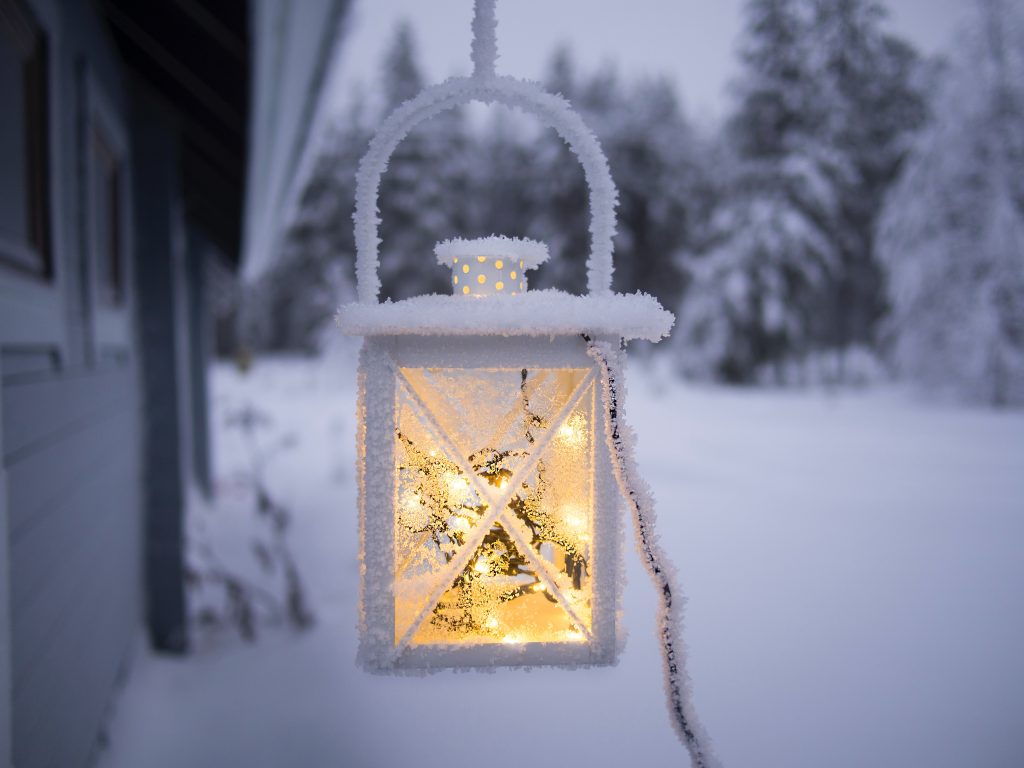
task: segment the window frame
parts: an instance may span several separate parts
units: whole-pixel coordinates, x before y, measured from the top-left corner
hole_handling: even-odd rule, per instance
[[[0,233],[0,263],[5,267],[47,282],[53,279],[52,216],[50,175],[51,129],[51,112],[49,104],[53,89],[50,74],[50,44],[48,30],[29,6],[22,0],[0,0],[0,34],[6,35],[22,57],[24,141],[26,163],[24,185],[27,212],[27,240],[22,243]]]
[[[59,60],[63,37],[59,10],[53,0],[0,0],[7,9],[13,1],[30,12],[37,29],[46,38],[45,69],[47,123],[43,145],[46,157],[46,187],[48,191],[48,225],[49,267],[47,276],[20,268],[8,260],[0,258],[0,348],[44,350],[57,356],[58,360],[67,361],[71,346],[68,320],[66,267],[62,260],[68,234],[62,223],[67,221],[66,201],[52,191],[60,188],[60,178],[67,178],[66,169],[68,160],[60,150],[62,135],[67,139],[63,129],[68,107],[62,96],[66,82]]]
[[[134,302],[131,244],[133,240],[131,206],[131,162],[128,133],[122,118],[103,88],[91,71],[87,70],[84,80],[87,107],[84,131],[81,137],[79,151],[83,153],[85,173],[82,203],[86,216],[88,290],[92,312],[92,346],[99,356],[123,353],[133,347],[131,318]],[[98,216],[101,210],[95,195],[100,188],[100,161],[97,150],[101,144],[109,154],[116,172],[117,183],[115,192],[117,204],[116,227],[112,234],[118,254],[118,283],[111,297],[111,286],[105,283],[107,266],[101,262],[109,257],[101,242]]]

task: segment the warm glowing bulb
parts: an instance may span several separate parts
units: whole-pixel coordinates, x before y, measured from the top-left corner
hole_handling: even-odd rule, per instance
[[[469,481],[458,475],[451,473],[447,473],[446,478],[449,494],[455,496],[464,495],[469,488]]]
[[[485,622],[485,626],[489,629],[496,629],[499,623],[497,619],[493,617],[489,617]]]
[[[580,530],[586,526],[586,520],[584,516],[577,514],[568,514],[564,519],[566,524],[573,529]]]
[[[583,428],[576,423],[576,420],[571,420],[562,424],[558,429],[556,435],[559,440],[564,443],[573,446],[580,446],[585,440],[585,432]]]
[[[571,642],[582,642],[585,638],[584,634],[578,630],[570,630],[565,633],[566,639]]]
[[[537,592],[541,592],[546,590],[546,586],[542,583],[538,582],[532,586],[533,591]]]
[[[489,571],[489,566],[484,558],[479,558],[476,562],[473,567],[476,572],[480,574],[487,574]]]
[[[522,642],[520,638],[512,634],[508,634],[503,637],[502,642],[504,644],[519,644]]]

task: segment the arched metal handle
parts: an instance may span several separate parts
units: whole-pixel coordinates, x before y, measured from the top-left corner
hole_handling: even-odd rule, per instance
[[[395,110],[382,124],[361,161],[357,178],[355,220],[357,300],[365,304],[378,303],[380,288],[379,269],[380,221],[378,203],[380,182],[392,153],[412,128],[442,112],[473,101],[522,109],[556,131],[580,160],[589,189],[591,250],[587,262],[587,281],[589,294],[611,294],[613,236],[616,228],[617,192],[604,154],[596,138],[564,98],[544,91],[539,85],[508,77],[494,77],[492,59],[489,71],[479,71],[471,78],[453,78],[427,89]]]

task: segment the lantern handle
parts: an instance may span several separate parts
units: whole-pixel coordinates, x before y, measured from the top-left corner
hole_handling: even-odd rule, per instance
[[[381,286],[379,275],[379,190],[382,176],[395,149],[412,128],[438,114],[473,101],[521,109],[555,130],[577,157],[583,168],[589,192],[591,250],[587,260],[587,287],[591,295],[611,294],[613,238],[616,227],[617,193],[606,158],[597,139],[564,97],[547,92],[537,84],[510,77],[494,75],[492,56],[480,56],[473,76],[453,78],[424,90],[414,98],[402,104],[382,123],[360,163],[357,179],[354,221],[355,225],[357,299],[362,304],[378,303]]]

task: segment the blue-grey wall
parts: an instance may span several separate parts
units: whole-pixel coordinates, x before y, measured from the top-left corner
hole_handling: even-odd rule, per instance
[[[9,538],[13,759],[16,767],[85,765],[94,745],[108,701],[138,631],[141,601],[139,564],[140,550],[139,418],[135,366],[127,360],[89,367],[5,376],[2,389],[4,470],[6,474]]]
[[[47,32],[49,47],[52,277],[22,275],[0,263],[0,577],[0,768],[87,768],[96,752],[103,719],[147,617],[157,647],[181,650],[186,638],[181,564],[185,471],[177,435],[180,393],[175,352],[180,327],[188,328],[188,319],[176,313],[175,286],[190,293],[197,277],[188,271],[185,230],[174,169],[175,125],[158,106],[145,101],[144,86],[134,86],[93,3],[70,0],[24,0]],[[125,153],[125,258],[127,301],[120,307],[105,306],[97,300],[95,255],[91,251],[89,127],[100,116],[120,131]]]

